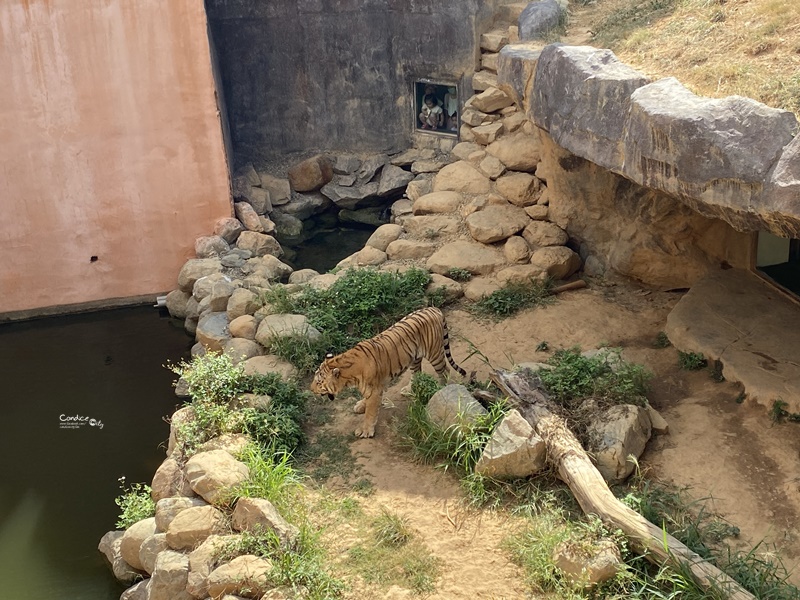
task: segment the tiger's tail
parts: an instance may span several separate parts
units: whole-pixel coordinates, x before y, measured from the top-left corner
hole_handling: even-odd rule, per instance
[[[455,371],[465,378],[467,377],[466,371],[455,362],[451,354],[449,339],[449,333],[447,324],[442,312],[443,341],[443,344],[445,355],[449,363]],[[474,379],[474,373],[472,379]]]

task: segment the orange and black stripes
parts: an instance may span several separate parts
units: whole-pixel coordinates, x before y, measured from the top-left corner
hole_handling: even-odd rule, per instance
[[[380,387],[409,368],[415,372],[419,371],[423,357],[429,361],[443,382],[446,380],[447,362],[464,378],[467,372],[453,361],[450,349],[448,328],[442,311],[434,307],[428,307],[410,314],[383,332],[370,339],[360,342],[353,348],[337,356],[326,358],[318,370],[311,387],[313,392],[333,394],[350,385],[357,386],[364,391],[365,386]]]

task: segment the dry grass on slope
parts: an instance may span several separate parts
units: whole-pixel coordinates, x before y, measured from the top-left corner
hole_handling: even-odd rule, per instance
[[[594,31],[593,45],[611,48],[620,59],[654,78],[673,76],[697,94],[716,98],[734,94],[751,97],[771,106],[791,110],[800,116],[800,0],[597,0],[593,2],[574,0],[572,8],[578,19],[584,11],[585,26]]]

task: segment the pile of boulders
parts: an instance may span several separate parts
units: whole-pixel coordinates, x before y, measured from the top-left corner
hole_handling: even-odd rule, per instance
[[[120,582],[131,585],[121,596],[121,600],[162,600],[220,598],[228,594],[246,598],[270,598],[277,599],[302,597],[302,590],[276,589],[270,582],[271,560],[243,552],[242,534],[273,532],[285,548],[294,547],[299,530],[286,521],[272,503],[262,498],[239,498],[232,507],[226,503],[230,491],[249,477],[249,467],[235,458],[249,442],[243,434],[226,434],[205,443],[187,461],[175,445],[176,428],[189,417],[186,408],[175,414],[171,427],[169,455],[156,472],[152,484],[152,497],[156,503],[155,516],[143,519],[122,530],[107,532],[100,541],[99,550],[106,556],[115,576]]]

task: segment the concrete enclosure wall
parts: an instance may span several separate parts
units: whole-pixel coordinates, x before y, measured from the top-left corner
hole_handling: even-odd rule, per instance
[[[497,0],[276,0],[261,3],[252,0],[207,0],[213,38],[218,50],[236,155],[251,158],[312,149],[382,151],[408,147],[412,128],[412,81],[416,78],[431,78],[457,82],[474,71],[478,55],[478,40],[483,27],[491,20]]]
[[[158,293],[173,288],[181,265],[193,254],[195,237],[211,232],[215,218],[231,215],[229,183],[210,60],[206,16],[202,0],[6,0],[0,4],[0,145],[0,242],[4,258],[0,263],[0,313]]]

